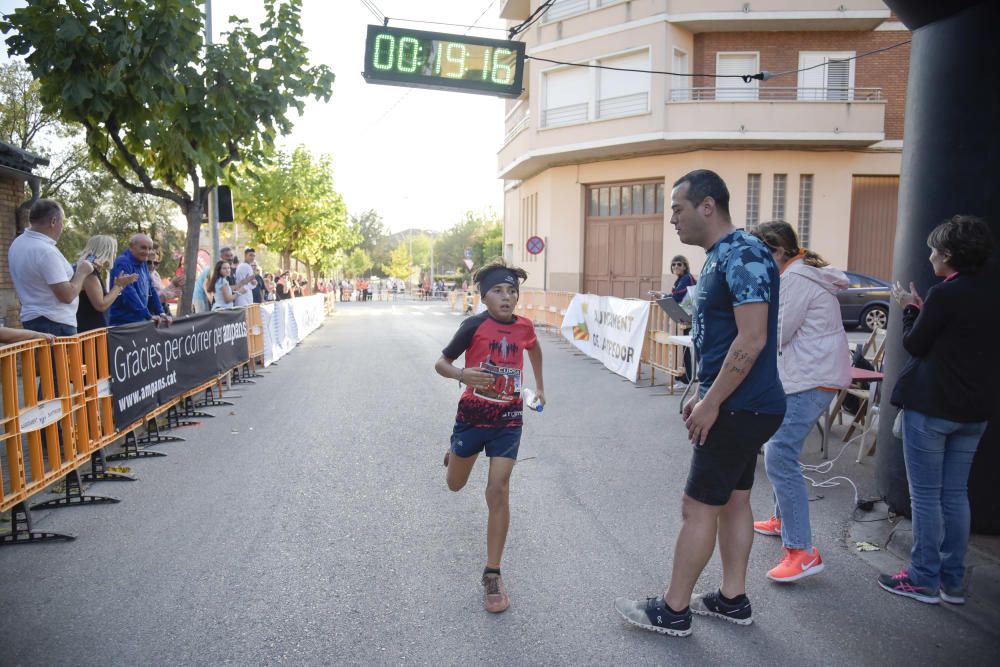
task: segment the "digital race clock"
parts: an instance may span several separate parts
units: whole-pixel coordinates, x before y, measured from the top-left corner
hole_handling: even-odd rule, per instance
[[[416,87],[509,97],[518,97],[522,92],[525,46],[523,42],[509,41],[369,25],[366,43],[364,78],[370,83]]]

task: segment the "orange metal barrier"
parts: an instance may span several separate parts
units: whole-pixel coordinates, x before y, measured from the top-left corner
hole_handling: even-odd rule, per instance
[[[663,310],[655,302],[651,302],[646,333],[640,362],[649,365],[651,374],[650,385],[655,384],[655,373],[657,369],[667,374],[669,390],[673,394],[675,380],[685,375],[683,359],[684,348],[669,341],[669,337],[681,333],[676,322],[670,319]]]
[[[59,338],[51,344],[40,340],[0,347],[0,385],[3,391],[2,440],[2,479],[0,483],[0,511],[6,511],[66,475],[88,459],[95,446],[90,437],[83,347],[78,337]],[[18,383],[18,366],[21,370],[21,381]]]

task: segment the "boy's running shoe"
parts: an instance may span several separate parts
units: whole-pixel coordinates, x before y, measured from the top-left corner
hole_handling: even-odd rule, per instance
[[[775,516],[771,516],[768,520],[754,522],[753,528],[756,533],[768,536],[781,536],[781,520]]]
[[[752,608],[749,599],[744,595],[736,602],[731,604],[721,600],[721,593],[719,591],[703,594],[693,596],[690,605],[691,611],[696,614],[717,617],[739,625],[749,625],[753,622],[752,617]]]
[[[933,591],[926,587],[915,585],[908,576],[908,571],[904,568],[894,575],[883,574],[878,577],[878,585],[888,592],[911,598],[926,604],[939,604],[940,599],[938,591]]]
[[[823,561],[817,549],[813,547],[811,551],[785,548],[785,554],[780,563],[766,574],[768,578],[777,582],[788,583],[797,581],[803,578],[817,574],[824,570]]]
[[[484,591],[483,603],[485,610],[491,613],[500,613],[506,610],[509,606],[509,599],[500,574],[484,574],[481,581]]]
[[[687,609],[680,613],[675,613],[669,609],[662,597],[648,597],[643,602],[624,598],[615,599],[614,605],[619,614],[629,623],[643,629],[672,636],[684,637],[690,635],[692,631],[691,626],[692,615],[691,610]]]
[[[953,591],[949,591],[942,587],[939,592],[940,599],[945,602],[954,605],[961,605],[965,604],[965,593],[961,588]]]

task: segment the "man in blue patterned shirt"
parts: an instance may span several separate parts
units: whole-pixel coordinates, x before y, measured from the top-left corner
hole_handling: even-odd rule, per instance
[[[619,598],[614,605],[629,623],[664,634],[684,637],[690,634],[692,612],[744,625],[752,623],[751,605],[746,595],[745,578],[753,536],[750,494],[759,450],[781,424],[786,402],[777,369],[777,332],[779,272],[767,247],[758,239],[733,226],[729,212],[729,192],[723,180],[711,170],[696,170],[675,181],[671,200],[672,222],[682,243],[703,247],[707,252],[696,299],[693,335],[698,360],[700,391],[684,405],[683,413],[694,452],[682,502],[682,526],[676,542],[670,583],[662,597],[650,598],[643,602]],[[724,574],[718,590],[693,596],[695,586],[718,541]]]

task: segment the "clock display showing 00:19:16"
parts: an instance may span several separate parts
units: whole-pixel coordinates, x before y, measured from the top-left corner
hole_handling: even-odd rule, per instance
[[[431,76],[457,80],[479,80],[500,85],[513,84],[516,64],[516,53],[511,49],[499,47],[495,48],[480,45],[444,40],[421,40],[408,36],[398,38],[391,34],[380,34],[375,37],[371,66],[376,70],[421,76]]]

